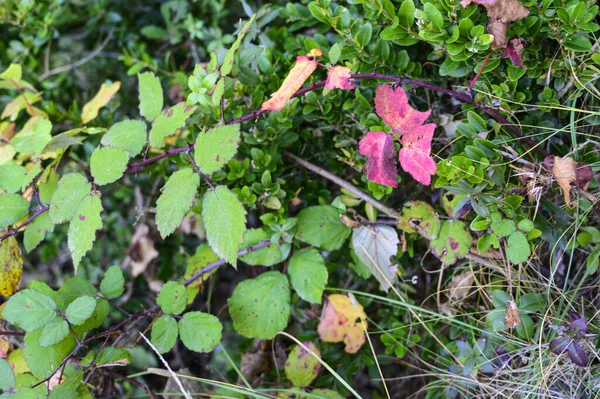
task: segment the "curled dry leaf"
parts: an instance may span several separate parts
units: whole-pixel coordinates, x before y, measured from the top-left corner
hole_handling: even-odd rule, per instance
[[[464,299],[468,294],[473,285],[474,277],[474,273],[471,269],[470,271],[454,276],[448,286],[450,299],[457,301]]]
[[[517,306],[514,300],[512,299],[506,304],[506,312],[504,320],[504,323],[507,328],[511,329],[522,323],[521,322],[519,315]]]
[[[350,90],[356,87],[351,81],[350,78],[352,73],[350,69],[346,67],[340,66],[335,66],[329,70],[325,86],[329,91],[336,88],[344,90]]]
[[[310,59],[306,56],[298,56],[296,59],[296,63],[287,76],[278,91],[272,94],[272,98],[262,104],[261,110],[278,111],[283,109],[285,105],[297,91],[301,88],[304,83],[316,69],[318,64],[316,59]]]
[[[366,341],[365,335],[366,321],[364,329],[362,322],[366,317],[362,305],[358,304],[354,305],[348,296],[339,294],[335,294],[328,297],[325,303],[317,330],[321,338],[325,342],[345,342],[345,351],[348,353],[356,353]]]
[[[478,4],[485,7],[489,20],[487,32],[495,37],[492,46],[493,49],[506,48],[508,44],[508,39],[506,33],[511,22],[526,17],[529,13],[529,9],[527,8],[517,0],[463,0],[460,4],[465,7],[472,3]]]
[[[138,225],[134,234],[132,237],[132,244],[128,251],[132,277],[134,278],[143,273],[151,261],[158,257],[158,252],[154,246],[154,242],[148,237],[149,229],[148,225],[142,223]]]
[[[571,203],[570,196],[570,192],[572,185],[582,189],[587,190],[593,176],[591,167],[583,163],[577,162],[572,157],[567,157],[547,156],[544,162],[545,166],[552,171],[552,173],[563,193],[565,203],[569,206],[575,206],[577,203]]]
[[[516,66],[520,66],[526,69],[523,64],[522,57],[525,46],[525,40],[517,36],[509,41],[507,47],[503,49],[502,53],[502,57],[506,58],[510,58],[512,64]]]

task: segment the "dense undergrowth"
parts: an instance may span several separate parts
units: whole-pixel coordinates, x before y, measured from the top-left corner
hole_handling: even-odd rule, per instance
[[[0,4],[0,291],[0,398],[156,397],[167,392],[174,396],[340,398],[594,398],[600,390],[599,314],[600,208],[598,204],[600,69],[598,6],[592,1],[445,0],[261,1],[7,1]]]

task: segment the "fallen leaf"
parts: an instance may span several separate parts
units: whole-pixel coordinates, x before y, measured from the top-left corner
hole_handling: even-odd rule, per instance
[[[240,371],[244,378],[253,385],[258,385],[261,381],[262,377],[274,367],[278,369],[284,369],[287,358],[285,351],[280,345],[279,340],[273,349],[274,341],[256,340],[255,346],[252,352],[243,353],[241,358]],[[238,382],[242,383],[241,378]]]
[[[81,116],[83,125],[92,120],[98,116],[99,109],[107,105],[108,103],[114,95],[120,88],[121,83],[118,80],[109,86],[102,84],[98,92],[91,101],[90,101],[83,106]]]
[[[18,289],[22,275],[23,260],[17,240],[12,236],[0,241],[0,296],[12,296]]]
[[[519,315],[517,306],[514,300],[512,299],[506,304],[506,312],[504,320],[504,323],[507,328],[511,329],[521,324],[521,321]]]
[[[397,187],[396,154],[393,138],[389,135],[383,132],[369,132],[359,143],[359,152],[363,155],[367,156],[368,160],[364,168],[367,178],[376,183],[392,187]]]
[[[474,274],[472,270],[468,270],[470,271],[457,275],[453,276],[452,280],[448,285],[449,295],[450,299],[457,301],[464,299],[466,297],[473,286]]]
[[[430,185],[431,181],[431,176],[435,174],[437,170],[435,162],[431,156],[431,144],[436,124],[427,124],[416,128],[402,137],[403,148],[400,151],[399,157],[402,168],[407,172],[411,174],[414,179],[425,185]]]
[[[362,305],[358,304],[354,305],[348,296],[339,294],[333,294],[327,298],[322,313],[318,328],[318,332],[321,338],[325,342],[345,342],[345,351],[352,354],[357,352],[366,341],[364,328],[362,322],[366,317]]]
[[[352,245],[356,254],[363,264],[368,267],[374,277],[378,280],[383,291],[387,292],[395,280],[398,268],[392,264],[391,258],[396,256],[398,251],[399,240],[397,231],[393,227],[382,225],[374,225],[370,226],[363,226],[353,229]]]
[[[399,86],[394,89],[388,85],[382,85],[377,88],[374,101],[377,113],[394,132],[402,135],[410,132],[420,127],[427,119],[432,111],[421,112],[412,108],[408,102],[408,98],[404,90]]]
[[[142,223],[137,226],[131,241],[132,243],[128,251],[132,277],[134,278],[143,273],[151,261],[158,257],[158,252],[154,246],[154,242],[148,237],[149,229],[147,225]]]
[[[487,32],[495,37],[492,45],[492,49],[502,48],[506,48],[508,44],[506,33],[511,22],[526,17],[529,13],[529,9],[522,4],[517,0],[464,0],[460,3],[463,8],[472,3],[478,4],[485,7],[489,20]]]
[[[318,64],[316,59],[310,59],[306,56],[297,56],[295,64],[282,84],[278,91],[272,94],[272,98],[262,104],[261,109],[263,110],[278,111],[283,109],[286,103],[290,100],[294,93],[299,90],[304,83],[316,69]]]
[[[523,52],[525,47],[525,40],[517,36],[509,41],[507,47],[503,49],[502,53],[502,57],[506,58],[510,58],[513,65],[517,66],[521,66],[525,68],[523,64],[522,57]]]
[[[352,74],[351,70],[349,68],[341,66],[335,66],[329,70],[325,86],[329,90],[337,88],[344,90],[350,90],[356,87],[351,81],[350,78]]]
[[[565,203],[569,206],[575,206],[577,203],[571,203],[570,197],[570,193],[572,182],[575,186],[587,191],[593,175],[591,167],[583,163],[579,163],[570,157],[547,156],[544,162],[547,168],[551,169],[552,173],[563,193]]]

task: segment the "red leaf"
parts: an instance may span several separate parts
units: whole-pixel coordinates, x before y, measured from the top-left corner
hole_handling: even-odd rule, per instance
[[[402,168],[413,176],[416,180],[425,185],[431,184],[431,176],[436,173],[436,166],[435,161],[430,157],[431,147],[431,143],[436,124],[427,124],[415,128],[402,137],[402,141],[403,147],[400,151],[399,157]]]
[[[413,109],[409,104],[405,91],[400,87],[393,89],[387,85],[380,85],[376,91],[375,102],[376,112],[393,131],[400,134],[405,134],[421,126],[429,116],[432,111],[421,112]]]
[[[523,66],[522,56],[525,45],[525,40],[517,36],[509,41],[507,47],[502,50],[502,58],[510,58],[513,65],[518,66]]]
[[[287,102],[293,95],[297,91],[301,88],[303,84],[317,68],[318,63],[316,59],[310,59],[306,56],[298,56],[296,59],[296,63],[287,76],[278,91],[272,94],[272,98],[262,104],[261,109],[265,110],[276,111],[282,110]]]
[[[344,90],[350,90],[356,87],[350,80],[351,75],[351,71],[349,68],[341,66],[335,66],[329,70],[328,75],[325,86],[329,90],[337,88]]]
[[[383,132],[369,132],[359,143],[359,152],[363,155],[367,156],[368,160],[365,166],[365,172],[368,179],[379,184],[393,187],[397,187],[396,152],[393,139],[391,136]]]

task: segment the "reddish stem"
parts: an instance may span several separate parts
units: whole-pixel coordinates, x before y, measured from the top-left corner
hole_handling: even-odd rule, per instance
[[[492,53],[490,52],[485,59],[482,64],[482,65],[477,73],[471,82],[468,89],[469,91],[470,92],[474,86],[483,70],[489,59]]]

